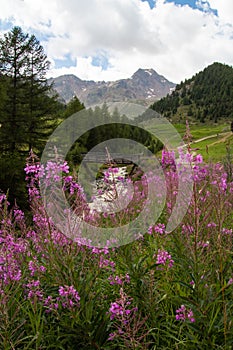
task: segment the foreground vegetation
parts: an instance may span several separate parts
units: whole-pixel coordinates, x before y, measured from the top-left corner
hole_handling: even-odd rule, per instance
[[[177,228],[171,233],[166,233],[165,226],[175,202],[177,186],[177,174],[172,155],[164,151],[161,164],[166,175],[167,193],[167,203],[158,223],[148,227],[148,231],[134,242],[127,245],[111,248],[107,245],[101,248],[93,247],[91,243],[83,245],[78,234],[75,240],[71,240],[58,230],[45,211],[38,190],[38,175],[41,169],[33,155],[29,160],[26,169],[31,208],[32,224],[28,224],[22,211],[17,206],[9,210],[6,196],[2,193],[0,197],[1,208],[0,215],[0,241],[0,348],[5,349],[167,349],[232,349],[233,338],[232,327],[233,312],[232,223],[233,185],[232,179],[221,164],[203,165],[201,157],[186,156],[192,163],[192,175],[194,182],[192,199],[186,215]],[[83,208],[82,215],[86,208],[84,195],[68,172],[67,164],[49,165],[53,171],[47,174],[47,178],[57,182],[56,171],[64,170],[64,189],[69,196],[75,196],[74,207]],[[101,217],[89,214],[85,218],[99,226],[103,224]],[[137,203],[141,201],[141,192],[135,188],[133,208],[138,209]],[[117,224],[114,216],[110,216],[113,225]],[[129,218],[124,210],[125,219]]]

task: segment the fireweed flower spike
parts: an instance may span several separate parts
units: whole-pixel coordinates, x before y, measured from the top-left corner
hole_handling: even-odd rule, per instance
[[[60,297],[57,299],[62,302],[62,307],[65,308],[71,309],[75,307],[79,307],[80,303],[79,304],[80,298],[80,297],[76,289],[72,286],[60,286],[59,289],[59,293]]]
[[[166,251],[162,250],[159,249],[157,255],[155,255],[156,259],[156,264],[166,266],[168,266],[168,268],[172,268],[174,263],[174,259],[173,261],[172,258],[170,254]]]
[[[191,309],[187,309],[185,305],[181,305],[181,307],[180,308],[176,310],[176,320],[181,321],[189,321],[193,323],[195,322],[195,317],[194,319],[193,311]]]

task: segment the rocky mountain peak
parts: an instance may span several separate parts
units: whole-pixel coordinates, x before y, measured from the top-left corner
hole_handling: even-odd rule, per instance
[[[129,101],[145,105],[149,105],[154,102],[170,93],[174,89],[175,84],[169,81],[152,69],[142,69],[140,68],[133,74],[131,78],[118,80],[113,82],[107,82],[103,81],[99,82],[82,80],[74,75],[65,75],[52,79],[55,89],[61,97],[63,99],[67,102],[74,96],[76,95],[79,99],[87,107],[96,104],[106,102],[110,102]]]

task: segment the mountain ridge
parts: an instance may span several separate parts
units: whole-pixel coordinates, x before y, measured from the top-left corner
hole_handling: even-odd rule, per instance
[[[148,106],[152,103],[169,94],[175,87],[177,85],[171,82],[163,76],[159,74],[152,68],[146,69],[139,68],[130,78],[115,80],[117,81],[105,81],[83,80],[73,74],[69,74],[49,79],[49,83],[53,83],[53,87],[66,104],[75,96],[87,107],[96,104],[106,102],[111,102],[128,101],[140,103]]]

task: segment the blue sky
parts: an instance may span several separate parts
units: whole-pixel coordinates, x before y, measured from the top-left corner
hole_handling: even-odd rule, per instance
[[[76,58],[72,58],[70,54],[67,54],[63,56],[63,57],[59,59],[60,58],[55,58],[54,61],[55,66],[58,68],[62,67],[67,68],[71,67],[76,65],[77,61],[77,59]],[[47,38],[46,39],[47,41]]]
[[[10,30],[13,25],[13,19],[12,17],[12,22],[10,18],[6,19],[1,19],[0,17],[0,30]]]
[[[47,76],[56,76],[64,74],[74,74],[85,80],[115,80],[129,77],[139,68],[152,68],[172,81],[178,82],[193,75],[215,61],[233,65],[233,0],[100,0],[39,0],[35,1],[25,0],[8,0],[1,3],[0,24],[0,35],[9,30],[15,25],[19,25],[26,32],[35,34],[43,46],[51,63],[51,69]]]
[[[196,8],[196,1],[194,0],[167,0],[167,2],[172,2],[176,4],[185,5],[187,4],[188,5],[193,8]],[[149,4],[152,9],[155,5],[156,0],[141,0],[143,1],[147,1]]]
[[[196,7],[197,9],[196,1],[194,0],[168,0],[165,2],[172,2],[176,4],[183,5],[189,5],[191,7],[195,9]]]
[[[164,2],[170,3],[168,2],[173,3],[177,5],[187,5],[194,9],[198,9],[202,11],[204,10],[198,5],[198,4],[196,0],[167,0]],[[152,10],[155,6],[156,0],[141,0],[148,2],[149,5]],[[208,1],[202,0],[204,1],[199,1],[206,4],[207,4],[212,11],[217,15],[217,13],[216,9],[211,9],[211,8]]]
[[[211,7],[208,1],[204,0],[200,0],[199,2],[195,0],[166,0],[166,2],[172,2],[178,5],[185,6],[183,5],[187,5],[194,9],[197,9],[204,12],[208,10],[210,12],[211,12],[217,16],[218,14],[217,10],[215,8],[211,8]],[[202,7],[203,6],[200,4],[206,5]]]

